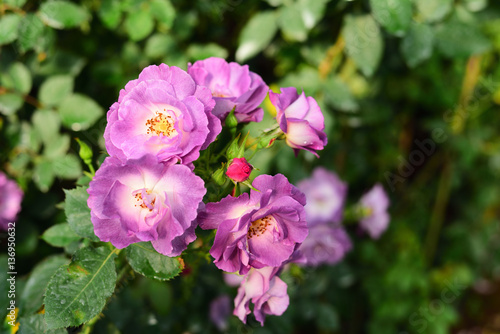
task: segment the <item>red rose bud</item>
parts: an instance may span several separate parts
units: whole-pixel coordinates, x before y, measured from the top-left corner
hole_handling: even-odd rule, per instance
[[[243,182],[247,180],[253,168],[246,160],[244,157],[242,158],[234,158],[231,162],[227,169],[226,174],[229,178],[237,182]]]

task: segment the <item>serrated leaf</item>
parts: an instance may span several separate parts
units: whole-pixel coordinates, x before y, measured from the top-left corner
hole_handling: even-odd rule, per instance
[[[275,13],[272,11],[263,11],[255,15],[250,19],[242,30],[239,39],[239,44],[236,53],[236,57],[237,61],[242,62],[254,56],[267,47],[270,43],[275,35],[277,30],[276,17]]]
[[[105,305],[106,299],[112,295],[115,287],[117,278],[114,260],[117,249],[112,250],[106,247],[94,248],[89,247],[78,250],[73,257],[72,262],[59,268],[48,284],[44,300],[45,306],[45,318],[48,329],[53,329],[72,326],[77,326],[92,319],[101,312]]]
[[[36,313],[40,309],[43,303],[43,297],[47,285],[50,279],[59,267],[69,263],[69,259],[63,256],[57,255],[55,256],[49,257],[38,264],[36,266],[31,272],[22,293],[20,301],[20,311],[23,315]]]
[[[66,222],[62,224],[58,224],[51,227],[44,232],[41,238],[51,245],[57,247],[64,247],[75,241],[78,241],[81,237],[76,234]]]
[[[153,18],[149,12],[145,10],[139,10],[128,13],[124,23],[125,28],[131,40],[135,41],[139,41],[143,39],[149,35],[153,30],[154,26],[154,22]]]
[[[32,84],[32,79],[31,74],[28,68],[20,62],[16,62],[10,66],[6,73],[1,76],[2,85],[6,88],[10,89],[23,94],[27,94],[31,90]]]
[[[12,93],[6,93],[4,94],[0,94],[0,113],[4,114],[5,115],[11,115],[21,108],[24,103],[23,99],[20,95]]]
[[[174,7],[169,0],[152,0],[150,4],[151,12],[152,15],[168,29],[172,27],[174,20],[176,16],[176,12]]]
[[[438,1],[434,0],[416,0],[417,9],[418,13],[422,16],[425,21],[430,22],[434,22],[438,21],[442,19],[452,10],[453,0],[442,0]]]
[[[63,329],[47,330],[46,324],[44,318],[45,318],[45,314],[36,314],[34,315],[20,318],[20,323],[19,330],[16,334],[38,334],[42,333],[47,334],[67,334],[67,330]]]
[[[384,43],[378,24],[375,21],[370,15],[358,16],[353,16],[349,15],[345,19],[343,30],[347,54],[352,58],[365,76],[372,76],[379,65],[382,56]]]
[[[59,115],[55,112],[51,110],[39,109],[34,112],[32,116],[32,123],[34,128],[38,133],[42,141],[46,144],[52,143],[58,136],[60,128],[61,122]]]
[[[65,204],[64,209],[68,223],[75,233],[82,237],[90,238],[93,241],[100,241],[95,235],[93,225],[90,218],[90,210],[87,204],[87,200],[89,196],[87,192],[87,187],[77,187],[77,188],[69,190],[64,189],[65,195]]]
[[[67,96],[73,92],[74,80],[72,76],[66,75],[55,75],[46,79],[42,84],[39,91],[38,96],[41,103],[47,106],[52,106],[57,105]]]
[[[54,180],[54,175],[51,161],[46,161],[44,160],[35,165],[33,176],[33,181],[42,192],[47,192],[53,184]]]
[[[425,24],[413,23],[401,44],[401,51],[409,67],[414,67],[431,57],[433,52],[434,34],[431,27]]]
[[[21,52],[25,52],[33,48],[35,45],[39,44],[40,39],[42,38],[45,27],[43,23],[39,18],[39,17],[33,14],[27,14],[23,19],[20,24],[18,34],[18,38],[17,43]]]
[[[79,131],[88,129],[91,126],[102,116],[104,112],[103,108],[96,103],[93,99],[85,95],[75,93],[67,96],[60,102],[59,111],[63,125],[75,131]]]
[[[180,257],[169,257],[159,253],[153,248],[149,242],[133,243],[126,248],[128,262],[135,271],[149,278],[152,278],[160,280],[168,280],[180,274],[184,267],[184,263]]]
[[[435,33],[436,41],[436,45],[439,51],[444,55],[450,58],[459,57],[465,57],[486,52],[491,48],[491,44],[487,37],[483,35],[479,29],[475,26],[463,23],[456,18],[453,18],[437,27]]]
[[[78,157],[73,154],[68,154],[56,159],[53,163],[53,170],[55,175],[64,179],[75,179],[81,176],[83,172],[81,165],[81,161]]]
[[[408,0],[370,0],[373,15],[379,24],[385,28],[388,32],[397,36],[403,36],[409,27],[412,19],[412,3]]]
[[[40,18],[49,26],[56,29],[72,28],[78,26],[85,21],[89,19],[90,15],[86,9],[73,3],[59,0],[50,1],[42,3],[40,7]]]
[[[119,0],[103,0],[99,9],[98,14],[101,20],[108,28],[113,29],[117,27],[120,22],[122,15],[121,5]]]
[[[16,14],[6,14],[0,18],[0,45],[8,44],[16,40],[18,36],[18,28],[21,22],[21,17]]]

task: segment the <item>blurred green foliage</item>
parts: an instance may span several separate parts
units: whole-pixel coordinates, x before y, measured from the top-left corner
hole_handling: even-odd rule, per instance
[[[105,112],[118,97],[119,90],[148,64],[168,63],[185,69],[188,62],[215,56],[246,63],[275,90],[280,86],[296,86],[317,99],[325,115],[329,143],[319,160],[303,152],[296,159],[291,150],[279,150],[279,144],[255,157],[261,172],[282,173],[295,182],[307,177],[314,166],[322,165],[336,172],[349,183],[349,201],[355,202],[372,183],[382,182],[391,195],[391,226],[379,241],[371,241],[351,227],[355,248],[341,265],[316,269],[294,269],[284,274],[292,301],[282,317],[268,317],[264,329],[251,321],[245,326],[232,316],[229,333],[446,333],[479,326],[497,331],[498,293],[500,275],[499,228],[500,198],[500,66],[500,3],[484,0],[246,0],[123,0],[42,1],[4,0],[0,4],[0,168],[17,181],[26,193],[18,226],[17,256],[19,265],[18,294],[21,309],[21,333],[38,333],[46,327],[40,312],[42,288],[33,285],[46,284],[59,265],[66,263],[63,257],[53,257],[53,253],[85,251],[79,238],[69,227],[78,223],[80,211],[64,210],[59,204],[64,198],[62,188],[74,188],[75,179],[81,187],[66,193],[77,202],[88,180],[82,172],[88,168],[79,160],[77,137],[93,149],[93,164],[103,161]],[[109,301],[100,320],[71,332],[93,329],[95,333],[205,333],[217,331],[208,320],[208,304],[222,292],[234,296],[235,290],[224,285],[220,272],[208,261],[200,260],[199,249],[192,246],[183,258],[187,266],[180,278],[166,283],[140,277],[120,281],[115,295]],[[248,129],[254,137],[264,125],[248,125]],[[266,124],[272,122],[271,110],[266,102]],[[6,313],[3,300],[0,315],[3,320]]]

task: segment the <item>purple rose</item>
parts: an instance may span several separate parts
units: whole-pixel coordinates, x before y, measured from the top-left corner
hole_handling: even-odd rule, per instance
[[[214,140],[221,130],[220,120],[215,117],[211,112],[215,104],[208,89],[195,84],[192,78],[182,69],[162,64],[158,66],[153,65],[145,68],[136,80],[131,81],[121,90],[118,102],[112,105],[107,115],[107,124],[104,135],[107,151],[111,156],[115,156],[124,162],[128,159],[137,159],[146,154],[152,154],[158,157],[159,161],[166,161],[173,159],[187,165],[198,158],[200,149],[205,149]]]
[[[253,312],[257,321],[263,326],[266,315],[282,315],[286,310],[289,304],[289,297],[287,294],[287,285],[276,274],[280,268],[274,267],[266,267],[259,269],[252,268],[245,278],[238,290],[238,293],[235,299],[235,308],[233,314],[237,316],[242,322],[246,323],[246,316],[251,313],[249,306],[250,300],[254,305]]]
[[[279,266],[291,256],[297,243],[301,243],[307,235],[307,226],[304,209],[305,197],[297,188],[289,183],[285,176],[279,174],[274,176],[260,175],[253,182],[253,187],[259,191],[251,190],[250,195],[245,193],[236,198],[228,196],[219,202],[206,204],[205,210],[200,212],[198,219],[200,227],[204,229],[218,229],[210,253],[215,259],[216,266],[224,271],[245,274],[249,271],[251,267],[260,268],[268,266],[275,267]]]
[[[91,217],[95,233],[101,241],[110,242],[117,248],[123,248],[135,242],[151,241],[153,246],[159,253],[169,256],[177,256],[186,248],[188,244],[196,239],[195,233],[197,209],[206,191],[203,180],[197,176],[186,166],[172,163],[168,164],[159,163],[154,155],[146,155],[140,159],[130,160],[124,165],[115,157],[107,157],[91,182],[88,189],[89,197],[87,203],[91,210]]]
[[[306,265],[315,266],[322,264],[328,264],[332,265],[341,261],[344,257],[352,248],[352,244],[348,235],[343,227],[331,227],[326,224],[322,224],[309,228],[309,233],[304,242],[300,245],[299,250],[306,260]]]
[[[210,319],[218,329],[220,332],[228,330],[228,318],[231,314],[231,301],[229,295],[221,295],[213,300],[210,304],[210,314],[209,312]]]
[[[15,181],[8,179],[4,173],[0,172],[0,229],[5,230],[9,229],[8,223],[13,222],[17,219],[18,214],[21,209],[21,202],[23,198],[23,191],[19,187]]]
[[[322,150],[327,143],[327,138],[324,132],[324,117],[320,108],[314,98],[305,96],[304,92],[299,95],[294,87],[281,88],[281,93],[274,93],[269,90],[269,97],[277,112],[276,119],[280,128],[285,135],[287,144],[294,149],[296,155],[300,149],[309,151],[318,156],[316,150]]]
[[[311,227],[318,224],[329,223],[340,223],[342,219],[344,206],[348,187],[346,182],[341,181],[336,174],[321,167],[317,167],[313,172],[311,177],[300,182],[296,185],[306,196],[307,202],[305,209],[307,217],[308,226]]]
[[[360,227],[370,235],[374,239],[378,239],[387,228],[390,220],[390,217],[387,211],[389,204],[389,199],[381,184],[377,184],[361,197],[359,204],[365,217],[360,220]]]
[[[260,76],[253,72],[249,71],[248,65],[241,65],[235,62],[227,63],[224,59],[212,57],[188,65],[188,72],[193,78],[197,84],[202,85],[209,88],[216,102],[216,104],[212,112],[223,121],[233,108],[235,108],[234,114],[239,122],[260,122],[263,117],[263,110],[259,106],[266,96],[268,88]]]

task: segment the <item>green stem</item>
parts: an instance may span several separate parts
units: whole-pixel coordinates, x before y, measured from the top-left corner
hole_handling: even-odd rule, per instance
[[[426,258],[429,265],[433,263],[442,226],[447,205],[450,197],[452,173],[452,167],[449,162],[446,162],[443,168],[440,179],[435,204],[432,213],[426,239],[425,248]]]

